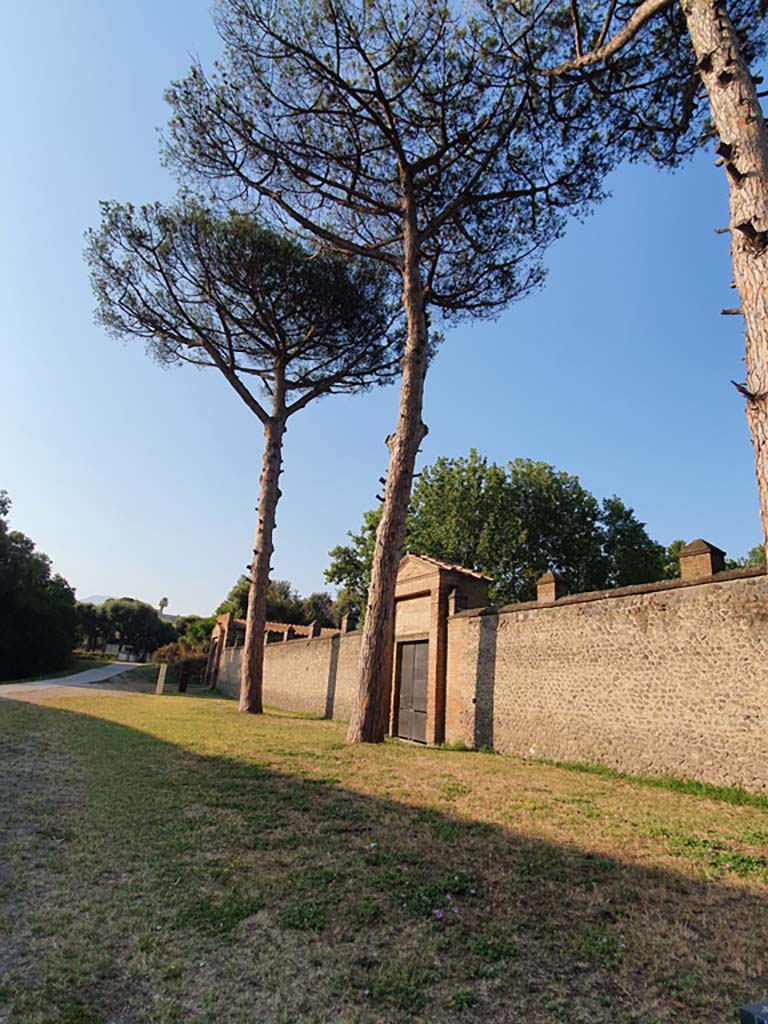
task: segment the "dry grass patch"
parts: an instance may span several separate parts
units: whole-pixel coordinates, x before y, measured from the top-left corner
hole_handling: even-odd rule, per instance
[[[768,810],[485,754],[420,748],[399,743],[348,748],[339,725],[271,712],[260,719],[238,715],[232,702],[208,697],[72,697],[42,704],[0,702],[0,771],[8,783],[0,821],[0,1021],[28,1024],[170,1024],[174,1022],[386,1022],[410,1019],[464,1021],[668,1024],[718,1024],[735,1020],[737,1006],[766,994],[765,961]]]

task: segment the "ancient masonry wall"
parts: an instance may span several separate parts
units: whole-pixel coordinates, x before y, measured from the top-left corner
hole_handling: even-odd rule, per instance
[[[696,585],[664,585],[596,595],[575,595],[558,602],[461,613],[448,620],[446,739],[534,758],[598,763],[631,773],[671,775],[768,791],[768,760],[765,756],[765,737],[768,724],[768,576],[757,575],[723,580],[713,577]]]
[[[447,633],[445,684],[445,740],[534,758],[595,763],[636,774],[667,774],[768,792],[768,759],[764,756],[768,713],[768,576],[758,571],[741,570],[692,581],[676,581],[494,609],[468,610],[441,620]],[[267,705],[348,721],[357,687],[361,632],[267,644],[264,699]],[[218,687],[237,697],[241,647],[223,650]],[[428,630],[432,648],[435,624],[423,622],[422,600],[415,598],[399,609],[401,633],[405,624]]]
[[[264,705],[301,712],[310,713],[344,721],[350,719],[353,697],[357,694],[358,680],[358,666],[362,633],[358,631],[329,637],[320,637],[267,644],[265,650]],[[223,651],[217,684],[218,689],[234,697],[238,697],[241,648],[228,648]]]

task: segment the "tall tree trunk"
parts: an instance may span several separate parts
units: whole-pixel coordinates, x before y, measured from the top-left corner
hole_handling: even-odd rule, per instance
[[[712,117],[720,142],[717,150],[723,159],[729,186],[731,252],[734,280],[740,299],[746,330],[746,383],[737,387],[746,399],[746,414],[753,444],[764,545],[768,545],[768,133],[753,78],[743,56],[738,37],[722,0],[681,0],[701,75],[708,93]]]
[[[283,435],[286,428],[283,400],[274,402],[280,412],[268,419],[264,425],[265,444],[261,477],[257,525],[251,570],[244,647],[241,666],[239,711],[259,714],[263,712],[263,671],[267,592],[270,577],[276,509],[280,495],[278,483],[281,470]]]
[[[418,236],[415,211],[411,205],[406,211],[405,225],[402,300],[407,322],[407,335],[403,359],[399,410],[396,430],[387,441],[390,453],[381,519],[376,535],[360,662],[360,688],[353,709],[348,735],[349,742],[381,742],[387,734],[391,691],[392,657],[396,577],[405,535],[407,511],[417,452],[427,430],[421,418],[428,349],[424,291],[419,267]]]

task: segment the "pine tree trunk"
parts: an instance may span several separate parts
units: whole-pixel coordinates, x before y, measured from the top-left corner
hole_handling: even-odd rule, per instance
[[[391,689],[395,593],[396,578],[405,536],[407,512],[416,458],[420,444],[428,431],[421,418],[427,359],[427,330],[424,290],[420,274],[415,210],[406,210],[402,300],[407,322],[407,335],[404,352],[397,428],[387,441],[390,451],[381,521],[377,530],[360,660],[360,689],[353,709],[348,735],[348,742],[382,742],[387,732]]]
[[[278,484],[282,460],[282,443],[285,430],[285,417],[273,415],[264,425],[265,442],[260,487],[257,527],[252,561],[244,646],[241,667],[239,711],[259,714],[263,713],[263,671],[267,592],[270,577],[276,509],[280,495]]]
[[[734,280],[741,302],[746,331],[746,383],[738,386],[746,400],[746,414],[753,444],[764,545],[768,545],[768,133],[753,79],[742,54],[738,37],[722,0],[681,0],[703,82],[707,90],[713,122],[720,140],[718,151],[723,158],[729,184],[731,252]]]

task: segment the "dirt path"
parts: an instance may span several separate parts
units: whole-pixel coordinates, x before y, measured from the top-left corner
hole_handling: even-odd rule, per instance
[[[122,662],[100,666],[74,675],[45,680],[37,680],[30,682],[4,684],[0,685],[0,699],[29,700],[37,700],[64,696],[69,692],[85,689],[91,695],[114,695],[132,691],[141,692],[148,688],[133,684],[129,674],[140,665]]]

